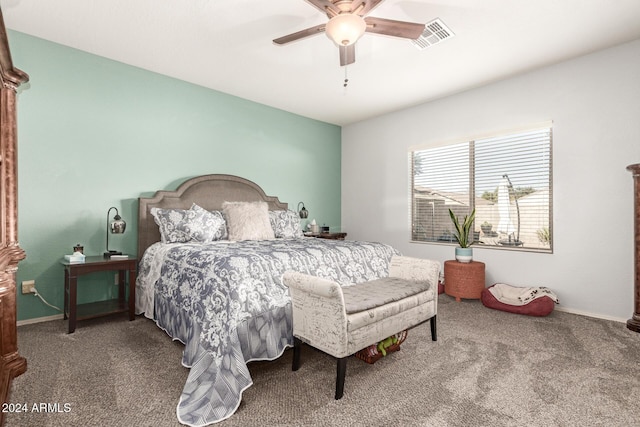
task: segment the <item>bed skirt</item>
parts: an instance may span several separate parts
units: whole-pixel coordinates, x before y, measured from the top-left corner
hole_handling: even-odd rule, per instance
[[[247,365],[251,361],[276,359],[281,356],[286,348],[293,346],[292,329],[292,317],[290,304],[242,321],[235,330],[230,332],[230,339],[223,356],[222,361],[218,366],[212,356],[200,343],[200,327],[181,310],[157,292],[155,298],[155,310],[156,324],[175,340],[179,340],[184,346],[182,365],[191,369],[177,407],[177,417],[181,423],[191,426],[203,426],[222,421],[231,416],[239,407],[243,392],[253,384]]]

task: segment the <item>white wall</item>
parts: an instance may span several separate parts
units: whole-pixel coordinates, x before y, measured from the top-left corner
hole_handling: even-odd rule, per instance
[[[640,40],[628,43],[435,101],[344,127],[342,131],[342,227],[350,239],[380,241],[392,244],[405,255],[436,259],[442,262],[453,257],[454,247],[410,242],[409,205],[408,147],[418,144],[431,144],[553,120],[553,200],[554,254],[543,254],[474,247],[474,259],[486,262],[487,284],[502,282],[523,286],[548,286],[561,298],[559,309],[624,321],[633,314],[633,179],[626,166],[640,162]]]

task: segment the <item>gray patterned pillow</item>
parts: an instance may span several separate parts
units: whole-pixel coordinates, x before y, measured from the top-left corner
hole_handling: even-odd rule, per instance
[[[179,209],[168,209],[152,208],[150,212],[159,228],[161,236],[162,243],[183,243],[191,241],[205,242],[211,241],[218,228],[213,226],[209,211],[203,210],[191,209],[187,210]]]
[[[268,206],[266,202],[224,202],[222,206],[229,236],[229,240],[265,240],[275,238],[274,233],[270,223],[268,211]]]
[[[297,212],[290,210],[278,210],[276,211],[269,211],[270,222],[276,238],[296,238],[304,236],[300,224],[300,219]]]
[[[209,211],[194,203],[191,208],[191,210],[195,210],[203,214],[203,218],[206,223],[206,227],[210,229],[211,235],[210,241],[225,240],[228,238],[227,227],[225,219],[220,211]]]

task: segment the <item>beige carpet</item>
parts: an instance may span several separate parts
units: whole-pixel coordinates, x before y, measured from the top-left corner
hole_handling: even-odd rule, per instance
[[[370,366],[352,357],[348,362],[344,399],[334,401],[335,361],[327,356],[305,346],[301,370],[290,371],[291,351],[276,361],[249,363],[255,384],[246,391],[238,412],[218,426],[388,426],[640,426],[640,335],[630,331],[621,323],[588,318],[556,311],[546,318],[525,317],[487,309],[477,301],[456,301],[441,294],[438,318],[439,341],[431,342],[428,323],[410,331],[401,350]],[[10,403],[27,405],[28,413],[7,413],[6,426],[178,426],[175,410],[188,370],[180,365],[182,345],[173,341],[151,321],[140,317],[129,323],[123,316],[80,322],[74,335],[65,334],[66,322],[58,321],[23,326],[18,329],[20,353],[28,359],[28,371],[14,381]],[[57,404],[57,412],[32,412],[33,403]]]

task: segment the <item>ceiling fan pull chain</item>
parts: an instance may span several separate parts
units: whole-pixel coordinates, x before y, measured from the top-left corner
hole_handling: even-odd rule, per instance
[[[345,77],[343,86],[346,88],[348,84],[347,68],[346,64],[344,68],[345,70]]]

